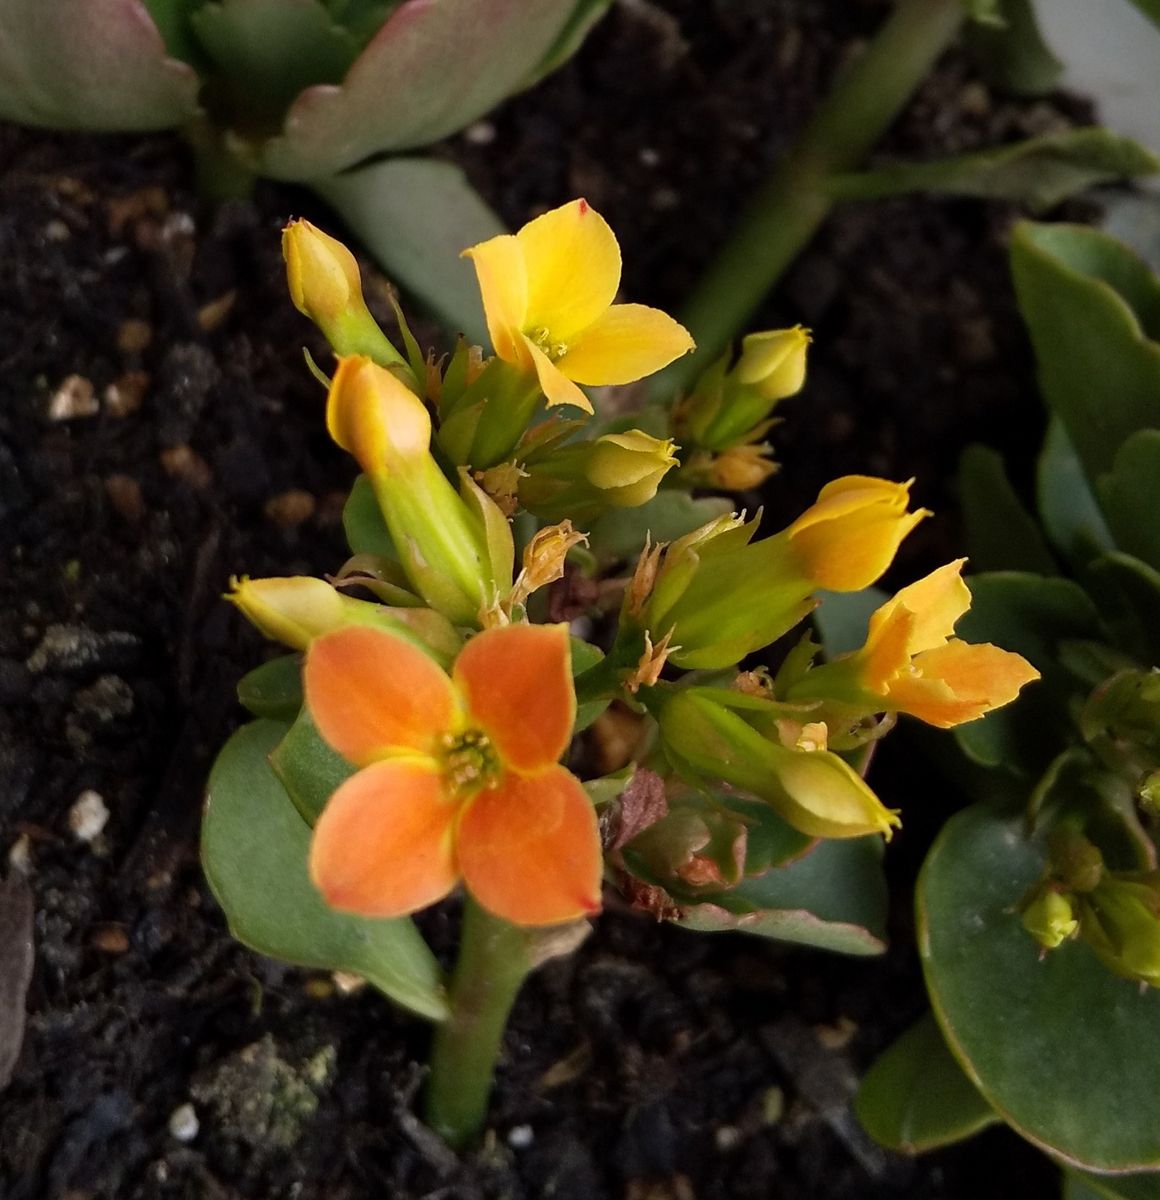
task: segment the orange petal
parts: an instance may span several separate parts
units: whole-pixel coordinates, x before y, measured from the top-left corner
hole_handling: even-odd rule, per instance
[[[619,285],[622,261],[616,238],[606,221],[581,198],[544,214],[522,227],[515,236],[523,253],[527,275],[527,310],[521,327],[526,333],[545,328],[552,342],[566,343],[593,323],[611,305]]]
[[[468,708],[468,720],[488,734],[505,764],[512,769],[526,773],[544,770],[556,764],[570,741],[575,714],[575,694],[572,681],[570,642],[566,624],[554,625],[514,625],[486,630],[469,641],[454,663],[453,676]]]
[[[1021,688],[1039,677],[1039,672],[1019,655],[989,644],[969,644],[956,639],[916,656],[913,662],[916,674],[905,674],[890,683],[888,694],[892,706],[939,728],[949,728],[975,719],[1014,700]]]
[[[620,304],[607,309],[594,323],[577,335],[557,364],[559,369],[572,380],[589,385],[611,385],[628,383],[654,373],[694,348],[693,339],[686,329],[662,311],[639,304]]]
[[[536,370],[540,386],[545,396],[548,407],[569,404],[578,407],[591,414],[594,410],[588,398],[576,384],[566,377],[539,347],[524,335],[520,335],[521,345]]]
[[[347,780],[329,800],[315,828],[310,851],[309,869],[313,881],[331,907],[370,917],[398,917],[421,909],[448,895],[458,880],[453,851],[453,826],[459,806],[446,795],[437,765],[429,759],[399,758],[373,764]]]
[[[465,250],[463,256],[471,259],[476,271],[489,333],[496,355],[505,361],[518,363],[526,361],[518,330],[524,325],[528,299],[528,286],[523,252],[514,235],[499,235]]]
[[[305,660],[304,683],[306,702],[323,738],[348,760],[360,767],[396,751],[430,752],[437,737],[454,726],[458,709],[450,679],[424,651],[385,631],[364,627],[350,627],[322,636],[311,643]]]
[[[464,808],[456,833],[457,861],[467,887],[482,906],[494,914],[519,925],[551,925],[591,914],[599,910],[602,857],[594,808],[578,779],[561,766],[531,778],[510,772],[496,787],[479,792]]]

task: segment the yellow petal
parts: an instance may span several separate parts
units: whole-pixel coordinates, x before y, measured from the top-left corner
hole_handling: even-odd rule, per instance
[[[476,272],[489,333],[496,355],[505,361],[519,363],[528,361],[519,332],[525,322],[528,300],[528,285],[523,251],[514,235],[500,235],[463,251],[463,256],[472,260]]]
[[[592,385],[622,384],[634,381],[659,370],[694,348],[693,339],[686,329],[662,311],[641,304],[613,305],[569,345],[569,350],[558,360],[559,369],[570,378],[580,383]]]
[[[545,396],[548,407],[566,404],[577,406],[590,414],[594,411],[590,401],[577,385],[565,376],[551,360],[527,337],[520,335],[524,349],[534,366],[540,386]]]
[[[342,357],[332,380],[327,403],[327,426],[332,439],[356,458],[363,470],[373,477],[420,460],[428,454],[431,436],[431,420],[423,402],[390,372],[363,356]]]
[[[938,569],[922,579],[904,588],[870,617],[867,648],[876,644],[897,612],[904,609],[912,615],[906,649],[911,656],[944,644],[951,636],[958,619],[970,608],[971,598],[969,590],[961,578],[961,571],[966,559],[958,559]]]
[[[580,198],[532,220],[515,234],[525,263],[527,286],[527,307],[520,327],[526,332],[547,331],[552,343],[566,343],[593,323],[611,305],[620,282],[621,258],[616,238],[606,221]]]

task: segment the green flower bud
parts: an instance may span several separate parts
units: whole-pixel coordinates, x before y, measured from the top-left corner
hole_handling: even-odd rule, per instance
[[[1055,949],[1065,940],[1074,936],[1079,927],[1078,910],[1073,897],[1048,887],[1037,888],[1030,900],[1021,909],[1020,918],[1024,928],[1046,949]]]
[[[1103,964],[1118,975],[1154,986],[1160,986],[1160,880],[1155,872],[1145,874],[1109,876],[1084,900],[1081,922],[1081,933]]]

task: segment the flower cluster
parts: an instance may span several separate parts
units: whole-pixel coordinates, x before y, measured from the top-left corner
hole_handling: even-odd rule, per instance
[[[899,821],[863,780],[856,754],[899,711],[947,728],[1009,702],[1037,673],[1018,655],[953,639],[953,625],[970,604],[957,561],[903,590],[874,614],[863,649],[821,665],[808,638],[776,673],[739,671],[742,660],[786,635],[818,605],[818,592],[854,592],[875,583],[926,511],[910,507],[910,484],[857,475],[835,480],[785,529],[761,537],[758,520],[726,513],[687,527],[667,544],[648,539],[668,497],[708,482],[753,484],[771,469],[763,443],[774,407],[803,387],[809,334],[799,327],[749,336],[735,364],[725,357],[670,411],[668,427],[589,423],[595,406],[583,387],[618,386],[656,371],[693,347],[687,331],[658,309],[617,302],[620,250],[606,222],[582,199],[465,251],[477,273],[495,356],[462,343],[443,364],[421,354],[400,315],[403,352],[384,335],[363,300],[357,264],[345,247],[304,221],[287,227],[284,248],[293,302],[326,332],[340,357],[328,385],[326,427],[363,470],[379,549],[361,550],[332,583],[307,579],[241,581],[231,598],[264,632],[305,653],[302,696],[315,732],[350,768],[316,818],[310,847],[310,878],[332,908],[373,917],[397,917],[428,906],[460,885],[491,915],[523,927],[564,923],[598,910],[604,866],[597,811],[624,791],[625,773],[585,785],[561,763],[578,727],[596,720],[613,700],[657,730],[650,767],[671,795],[714,795],[719,813],[755,805],[804,842],[890,832]],[[618,549],[606,550],[602,530],[615,512],[637,513],[638,554],[606,649],[572,640],[539,589],[561,578],[598,613],[616,589]],[[717,869],[695,872],[651,854],[650,885],[668,889],[674,910],[727,878]],[[635,831],[661,846],[686,817],[676,804]],[[611,877],[630,884],[635,856],[631,840],[607,855]],[[374,601],[347,594],[352,586],[370,590]],[[748,844],[743,820],[733,851]]]

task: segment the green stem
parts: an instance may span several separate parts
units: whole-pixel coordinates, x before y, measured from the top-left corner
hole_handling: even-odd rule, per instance
[[[526,932],[490,914],[467,897],[459,953],[450,988],[451,1017],[436,1029],[425,1100],[426,1122],[455,1149],[468,1144],[484,1127],[495,1066],[509,1013],[523,981],[532,968]]]
[[[197,187],[203,197],[215,204],[251,197],[257,178],[256,173],[231,152],[221,131],[203,117],[186,124],[181,131],[193,155]]]
[[[653,397],[664,398],[687,386],[698,373],[714,360],[817,231],[833,204],[826,182],[831,174],[854,169],[890,127],[956,34],[963,19],[963,0],[902,0],[857,60],[842,72],[833,89],[793,147],[757,195],[743,219],[689,299],[681,317],[697,341],[697,350],[654,378],[650,390]]]

